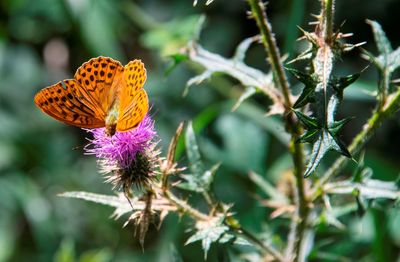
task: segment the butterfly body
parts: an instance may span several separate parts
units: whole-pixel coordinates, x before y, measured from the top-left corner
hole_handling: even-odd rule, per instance
[[[122,132],[128,131],[136,127],[142,120],[148,111],[148,99],[145,90],[142,88],[146,79],[146,71],[143,63],[139,60],[133,60],[123,67],[119,62],[107,57],[99,57],[90,60],[79,67],[73,79],[67,79],[49,87],[43,89],[37,93],[34,100],[36,105],[44,112],[59,121],[72,125],[85,128],[93,128],[106,127],[106,133],[111,136],[117,131]]]

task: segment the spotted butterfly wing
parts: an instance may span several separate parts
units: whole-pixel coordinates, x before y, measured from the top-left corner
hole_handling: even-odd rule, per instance
[[[103,117],[97,114],[95,108],[91,105],[83,102],[76,93],[76,88],[80,89],[78,81],[72,79],[66,80],[46,88],[37,93],[34,99],[35,104],[44,112],[56,119],[62,122],[84,128],[94,128],[101,127],[105,125]]]
[[[47,88],[41,90],[35,97],[35,104],[44,112],[56,119],[62,122],[80,127],[89,128],[106,127],[106,134],[113,135],[116,130],[121,131],[128,131],[134,128],[141,122],[148,110],[148,100],[147,95],[142,87],[146,79],[146,73],[144,65],[141,61],[137,60],[132,61],[124,67],[117,61],[106,57],[99,57],[90,60],[79,67],[73,79],[65,80]]]
[[[95,108],[98,114],[103,115],[105,119],[112,106],[117,98],[119,90],[123,82],[121,82],[124,68],[119,62],[107,57],[98,57],[90,60],[79,67],[74,77],[82,87],[82,88],[78,90],[81,96],[87,103],[91,103]]]
[[[127,131],[137,126],[141,122],[148,111],[148,99],[147,94],[143,88],[143,86],[146,80],[146,71],[143,63],[139,60],[135,60],[128,63],[125,67],[124,73],[124,77],[125,85],[122,86],[122,90],[120,92],[120,97],[119,116],[116,128],[117,128],[117,131]]]

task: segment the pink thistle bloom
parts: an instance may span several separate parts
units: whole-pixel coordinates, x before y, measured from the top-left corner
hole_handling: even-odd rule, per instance
[[[154,121],[147,115],[137,127],[132,130],[125,132],[117,132],[112,136],[106,136],[105,128],[85,129],[93,135],[93,139],[88,139],[90,143],[85,148],[85,153],[89,155],[95,155],[98,160],[102,174],[108,174],[106,182],[112,182],[116,188],[122,186],[124,190],[128,190],[132,184],[142,185],[148,183],[154,175],[154,164],[158,151],[154,149],[157,142],[154,141],[156,134],[154,127]]]

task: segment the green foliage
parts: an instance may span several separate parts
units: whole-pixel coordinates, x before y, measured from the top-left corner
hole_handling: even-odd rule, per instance
[[[61,244],[58,250],[55,255],[54,260],[54,262],[76,262],[74,261],[81,262],[106,262],[111,261],[112,255],[109,250],[105,249],[93,251],[87,251],[81,254],[78,259],[76,259],[75,250],[73,243],[69,240],[64,240]]]
[[[162,56],[169,56],[177,54],[181,48],[187,44],[192,38],[196,37],[197,31],[197,26],[200,20],[205,19],[198,15],[193,15],[179,19],[173,20],[167,23],[164,23],[155,29],[148,32],[142,36],[141,40],[145,46],[152,49],[159,50]]]
[[[381,106],[386,102],[386,97],[390,91],[390,82],[393,72],[400,67],[400,46],[394,51],[391,44],[387,38],[385,33],[379,23],[371,20],[367,20],[367,23],[371,25],[377,47],[380,55],[376,57],[372,54],[366,50],[363,50],[366,59],[372,62],[376,67],[380,75],[379,93]]]
[[[344,35],[333,27],[333,34],[337,37],[328,61],[317,53],[322,48],[314,32],[303,32],[310,45],[294,60],[302,63],[287,69],[304,87],[297,100],[285,107],[280,87],[276,86],[259,37],[247,37],[258,34],[255,22],[246,18],[246,1],[228,5],[223,2],[198,1],[193,9],[193,1],[119,1],[91,0],[75,1],[2,1],[0,7],[0,180],[0,261],[197,261],[207,254],[207,261],[230,260],[234,261],[295,260],[288,256],[301,239],[301,259],[308,261],[396,261],[400,248],[399,206],[398,115],[400,96],[396,84],[399,56],[396,9],[397,1],[335,1],[337,20],[348,20],[341,30],[350,30],[367,42],[365,49],[373,50],[374,36],[378,53],[362,50],[370,65],[363,73],[345,76],[346,72],[358,72],[367,65],[357,51],[341,56],[352,46],[344,44]],[[161,190],[155,192],[143,251],[133,228],[147,205],[142,191],[134,188],[130,206],[125,196],[115,191],[99,176],[95,157],[81,155],[87,134],[46,117],[35,107],[32,100],[35,93],[42,88],[72,76],[79,65],[97,55],[110,56],[124,63],[135,58],[145,61],[148,77],[145,88],[148,94],[160,142],[161,156],[166,156],[169,141],[179,123],[192,121],[178,145],[167,182],[168,198]],[[318,12],[318,4],[332,1],[270,1],[267,6],[268,20],[279,47],[284,46],[281,61],[294,57],[303,46],[292,41],[300,34],[295,25],[307,28],[308,14]],[[297,142],[311,142],[314,154],[303,154],[314,159],[308,173],[319,163],[318,175],[296,181],[291,146],[291,130],[286,128],[290,120],[306,129]],[[323,156],[330,149],[351,153],[356,158],[361,149],[366,155],[347,167],[345,157]],[[309,213],[304,216],[299,213],[298,190],[302,180],[308,201]],[[385,33],[377,22],[367,20],[374,34],[364,34],[364,17],[372,17],[384,25]],[[322,77],[318,68],[330,68],[335,67]],[[379,105],[368,118],[376,99],[377,89]],[[203,13],[208,17],[200,36]],[[297,93],[298,85],[290,84],[290,92]],[[339,138],[350,142],[348,151]],[[377,68],[380,78],[376,80],[372,68]],[[183,98],[186,82],[191,88]],[[111,213],[118,221],[107,219]],[[304,235],[300,234],[304,220]],[[185,240],[196,243],[184,245]],[[65,198],[57,197],[62,191]]]
[[[189,122],[186,131],[185,135],[185,139],[186,151],[189,162],[189,166],[192,174],[186,175],[180,175],[186,182],[179,184],[178,186],[183,189],[191,191],[200,192],[198,193],[207,192],[210,190],[210,186],[214,179],[215,174],[220,164],[215,165],[208,170],[205,167],[200,155],[200,153],[191,122]]]
[[[339,137],[339,132],[350,119],[348,118],[338,121],[335,120],[336,111],[343,98],[343,90],[358,79],[361,74],[354,74],[343,77],[337,77],[333,75],[333,67],[338,54],[345,52],[347,47],[339,42],[339,33],[328,37],[323,35],[324,30],[327,30],[327,21],[322,19],[328,19],[321,15],[321,19],[315,33],[303,32],[311,47],[307,53],[307,58],[303,53],[297,60],[305,59],[310,61],[311,70],[308,74],[295,69],[286,68],[294,77],[305,85],[299,97],[293,105],[293,109],[298,109],[303,107],[308,104],[312,104],[314,117],[309,117],[299,111],[294,111],[299,120],[303,123],[306,131],[297,141],[303,143],[307,142],[312,144],[312,149],[304,175],[306,177],[313,173],[325,155],[331,150],[333,150],[347,157],[351,158],[351,154]]]

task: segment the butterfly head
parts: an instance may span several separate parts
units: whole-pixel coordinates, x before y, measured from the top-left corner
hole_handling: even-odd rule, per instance
[[[106,126],[106,128],[105,132],[107,136],[111,136],[115,135],[117,125],[109,125],[111,126]]]
[[[114,125],[110,125],[106,126],[105,133],[106,135],[110,137],[114,135],[116,132],[116,124],[112,124]]]

